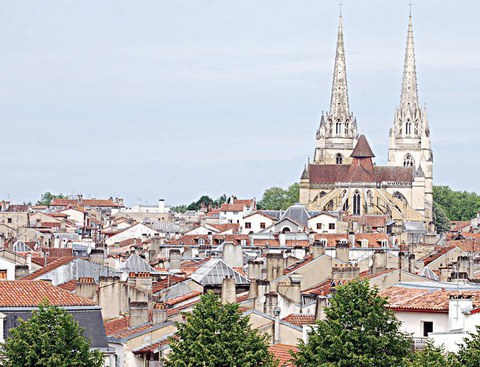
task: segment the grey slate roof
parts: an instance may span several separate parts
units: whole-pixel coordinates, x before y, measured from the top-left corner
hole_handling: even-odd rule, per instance
[[[81,259],[77,259],[73,261],[76,265],[77,269],[76,268],[77,279],[81,277],[93,277],[97,283],[100,276],[120,276],[121,272],[118,271],[100,264]]]
[[[308,226],[308,220],[310,216],[304,205],[302,205],[297,203],[291,206],[286,210],[281,219],[288,218],[303,226]]]
[[[226,277],[234,277],[236,285],[246,285],[250,283],[249,279],[238,272],[228,265],[222,260],[217,258],[218,259],[211,259],[198,269],[191,275],[191,278],[203,286],[210,285],[222,285],[223,279]]]
[[[132,254],[126,262],[121,268],[122,271],[135,272],[154,272],[154,269],[144,260],[138,255],[136,254]]]

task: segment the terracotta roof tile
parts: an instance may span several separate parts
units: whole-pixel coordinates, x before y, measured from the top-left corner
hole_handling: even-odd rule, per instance
[[[298,326],[309,325],[310,325],[315,323],[315,315],[307,314],[291,314],[282,319],[285,321]]]
[[[67,290],[67,291],[72,292],[76,290],[77,282],[75,279],[73,279],[69,281],[58,285],[56,286],[62,289]]]
[[[269,351],[279,362],[279,367],[293,367],[294,365],[292,361],[292,357],[290,353],[290,351],[294,352],[294,353],[298,351],[297,347],[293,345],[280,344],[276,344],[269,347]]]
[[[46,299],[51,305],[60,306],[86,306],[95,305],[93,302],[86,298],[75,295],[63,289],[53,286],[49,282],[43,281],[35,281],[22,280],[18,281],[6,281],[0,282],[0,307],[36,307]]]
[[[222,204],[221,208],[219,209],[222,211],[238,212],[242,212],[244,208],[244,205],[240,204]]]

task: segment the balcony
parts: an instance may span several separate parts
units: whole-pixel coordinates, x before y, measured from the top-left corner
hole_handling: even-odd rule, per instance
[[[412,343],[411,347],[412,351],[419,351],[424,350],[426,346],[429,339],[428,337],[413,337],[412,339]]]

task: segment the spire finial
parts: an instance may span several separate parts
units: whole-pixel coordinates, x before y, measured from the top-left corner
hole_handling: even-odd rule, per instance
[[[341,0],[340,1],[338,5],[339,5],[339,16],[342,17],[342,8],[343,4]]]
[[[412,5],[413,5],[411,1],[409,3],[409,15],[411,18],[412,14]]]

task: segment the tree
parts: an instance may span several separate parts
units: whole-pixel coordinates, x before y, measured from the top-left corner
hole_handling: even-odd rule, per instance
[[[51,202],[52,201],[57,198],[60,199],[67,199],[67,196],[62,194],[63,193],[57,194],[55,194],[55,195],[50,192],[46,192],[42,194],[40,199],[41,200],[37,201],[36,205],[49,206],[50,206]]]
[[[442,233],[447,232],[450,228],[450,222],[446,213],[444,209],[439,205],[434,203],[434,219],[436,228],[438,233]]]
[[[450,366],[449,362],[443,347],[437,347],[433,345],[432,341],[429,340],[426,345],[424,349],[411,354],[411,358],[405,363],[406,367],[436,367],[440,366],[445,367]]]
[[[269,210],[286,210],[290,206],[298,202],[299,200],[299,184],[294,182],[289,188],[285,190],[279,187],[271,187],[265,191],[261,200],[258,204],[260,209]]]
[[[317,323],[317,328],[310,333],[308,345],[300,340],[299,350],[295,355],[296,367],[333,366],[343,367],[352,366],[366,366],[379,367],[402,366],[404,359],[410,354],[411,341],[410,337],[400,331],[400,324],[391,311],[385,308],[386,300],[378,295],[378,287],[371,288],[367,280],[355,280],[337,288],[330,301],[330,305],[325,309],[326,319]]]
[[[444,210],[449,220],[455,221],[464,220],[469,220],[475,217],[480,208],[480,196],[474,192],[460,191],[454,191],[448,186],[433,186],[434,206],[439,206]]]
[[[469,333],[469,337],[464,339],[464,343],[460,345],[460,349],[456,355],[453,354],[449,356],[450,365],[453,367],[476,367],[480,366],[480,326],[476,326],[476,333]]]
[[[251,330],[249,323],[249,318],[241,316],[239,309],[239,305],[235,303],[223,305],[220,301],[218,296],[210,292],[201,297],[201,301],[196,305],[191,313],[185,314],[185,323],[178,323],[176,337],[170,340],[171,351],[166,362],[168,367],[195,367],[199,366],[218,367],[247,367],[262,366],[269,367],[277,365],[273,357],[268,351],[268,336],[260,335],[257,330]]]
[[[100,351],[90,351],[90,344],[83,335],[83,331],[73,317],[64,309],[44,303],[40,305],[38,310],[33,312],[31,317],[25,321],[21,320],[20,325],[10,330],[10,336],[2,347],[1,354],[7,359],[1,363],[3,367],[99,367],[103,365],[103,358]]]

